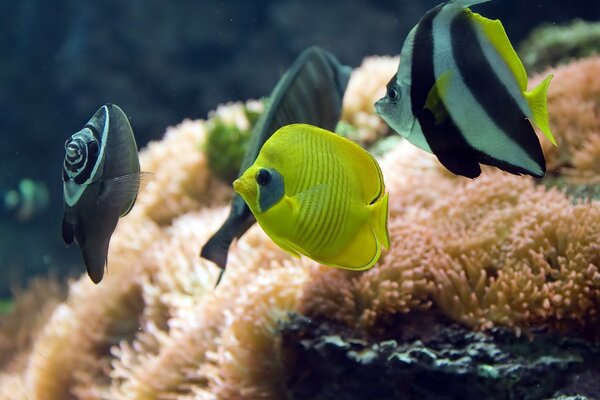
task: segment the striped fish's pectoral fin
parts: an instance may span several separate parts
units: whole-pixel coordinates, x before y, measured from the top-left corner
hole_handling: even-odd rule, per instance
[[[524,92],[527,88],[527,75],[524,67],[509,39],[502,24],[499,20],[491,20],[475,13],[470,13],[469,15],[475,25],[481,29],[496,51],[504,61],[514,76],[521,91]]]
[[[280,247],[285,251],[291,255],[296,258],[300,258],[300,253],[296,250],[294,249],[292,243],[284,239],[279,238],[270,236],[273,241]]]
[[[450,151],[448,152],[440,152],[434,153],[442,165],[452,173],[470,178],[476,178],[482,173],[476,156],[473,152],[467,151],[462,152],[454,151]]]
[[[439,125],[443,123],[448,117],[448,112],[446,107],[444,104],[444,98],[446,98],[452,78],[452,70],[449,69],[439,77],[429,92],[425,102],[424,108],[430,111],[435,119],[434,124]]]
[[[75,230],[75,229],[74,225],[70,223],[66,220],[64,216],[63,216],[61,232],[64,243],[68,245],[72,244],[74,240]]]
[[[529,105],[532,112],[532,121],[544,134],[554,146],[557,146],[557,142],[552,133],[549,123],[549,118],[547,106],[547,92],[550,82],[554,75],[549,75],[536,87],[530,91],[525,93],[525,97]]]
[[[119,207],[121,211],[119,216],[124,216],[128,214],[135,202],[139,189],[152,175],[151,173],[141,172],[136,172],[107,180],[102,183],[102,187],[99,196],[98,200],[104,204],[114,207]]]

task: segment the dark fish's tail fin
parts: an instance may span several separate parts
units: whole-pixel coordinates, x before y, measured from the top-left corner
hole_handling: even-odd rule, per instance
[[[216,285],[218,285],[226,267],[229,248],[234,238],[231,230],[228,224],[226,222],[207,242],[203,247],[201,251],[200,256],[215,263],[222,270],[217,281]]]
[[[102,280],[106,266],[109,242],[105,242],[107,243],[97,244],[93,242],[86,242],[81,248],[82,253],[86,267],[87,272],[91,280],[97,285]]]

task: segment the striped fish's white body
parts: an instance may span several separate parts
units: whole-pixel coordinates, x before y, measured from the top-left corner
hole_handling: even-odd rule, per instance
[[[380,256],[380,247],[389,248],[389,239],[387,233],[387,197],[380,168],[372,156],[357,145],[328,131],[310,125],[294,124],[280,129],[266,142],[256,161],[234,184],[234,189],[243,197],[263,229],[278,245],[294,255],[303,254],[321,263],[342,268],[358,270],[370,268]]]
[[[553,140],[548,124],[545,96],[549,78],[531,92],[526,92],[527,79],[526,74],[499,21],[492,21],[473,13],[465,7],[489,0],[455,0],[441,5],[427,12],[410,33],[403,46],[398,73],[389,83],[387,96],[376,103],[377,111],[389,125],[419,147],[434,154],[452,172],[474,178],[480,174],[479,163],[493,165],[512,173],[544,176],[545,162],[541,147],[529,120],[533,121]]]

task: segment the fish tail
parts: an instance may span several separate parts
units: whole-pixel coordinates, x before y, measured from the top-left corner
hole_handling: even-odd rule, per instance
[[[525,96],[532,111],[532,121],[544,134],[551,142],[554,146],[558,145],[551,131],[549,123],[549,118],[547,106],[547,92],[550,82],[554,75],[550,75],[539,84],[539,85],[528,92],[525,92]]]
[[[226,266],[227,262],[229,248],[234,238],[228,231],[228,229],[223,229],[228,226],[225,225],[215,233],[207,242],[203,247],[201,251],[200,256],[215,263],[220,268],[224,270]]]
[[[369,206],[371,211],[373,226],[373,230],[378,242],[388,251],[390,247],[390,242],[387,224],[388,218],[388,192],[385,195],[373,204]]]

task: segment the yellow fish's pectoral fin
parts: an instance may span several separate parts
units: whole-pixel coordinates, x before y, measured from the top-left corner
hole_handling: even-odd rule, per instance
[[[532,111],[532,121],[544,134],[555,147],[557,143],[551,131],[549,123],[549,117],[547,107],[547,92],[550,82],[554,75],[549,75],[539,85],[528,92],[525,92],[525,97]]]
[[[425,102],[424,108],[430,110],[434,116],[436,125],[439,125],[445,121],[448,116],[448,112],[443,100],[448,92],[452,77],[452,70],[447,70],[439,77],[429,92]]]
[[[390,250],[390,239],[387,225],[388,219],[388,192],[384,196],[373,204],[369,206],[373,231],[377,240],[386,250]]]
[[[521,91],[525,92],[527,88],[527,75],[524,67],[515,50],[510,42],[502,24],[499,20],[490,20],[478,14],[470,12],[470,16],[475,24],[480,27],[487,38],[504,61],[513,74]]]
[[[280,247],[291,255],[296,258],[300,258],[300,253],[291,247],[287,240],[281,240],[273,238],[271,239]]]

